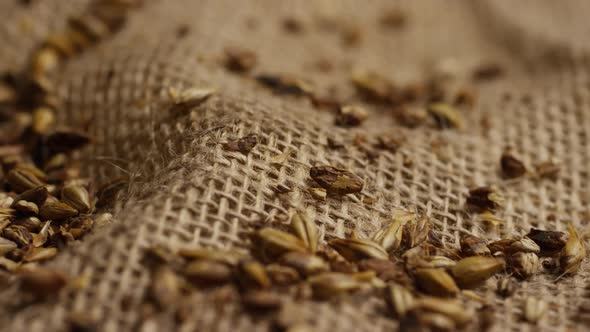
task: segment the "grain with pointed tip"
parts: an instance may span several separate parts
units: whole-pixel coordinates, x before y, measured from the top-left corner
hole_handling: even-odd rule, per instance
[[[387,259],[389,258],[388,253],[378,244],[368,239],[335,239],[330,241],[329,240],[329,245],[339,252],[342,256],[351,261],[357,261],[368,258]]]
[[[311,253],[315,253],[317,249],[319,239],[318,234],[318,230],[316,224],[304,213],[296,213],[292,218],[291,223],[291,227],[293,231],[306,245],[309,249]]]
[[[484,282],[489,278],[504,268],[504,261],[500,259],[496,258],[480,256],[473,256],[460,260],[452,269],[452,273],[457,283],[461,287],[466,287],[468,288],[476,286]]]

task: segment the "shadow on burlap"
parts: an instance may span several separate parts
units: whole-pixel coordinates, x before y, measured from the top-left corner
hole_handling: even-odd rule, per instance
[[[451,1],[174,1],[153,0],[135,14],[120,33],[69,62],[55,77],[65,106],[58,118],[69,124],[93,118],[91,132],[99,142],[86,151],[90,175],[103,179],[128,172],[134,176],[125,204],[114,211],[115,223],[66,251],[48,265],[67,271],[71,276],[87,275],[90,286],[80,291],[62,292],[59,298],[25,307],[19,306],[17,289],[2,290],[0,324],[5,331],[38,331],[61,330],[67,312],[84,309],[99,316],[106,332],[134,329],[200,331],[267,331],[269,320],[251,318],[234,302],[215,310],[205,292],[193,295],[191,317],[179,327],[168,312],[141,323],[141,306],[150,274],[139,262],[143,249],[159,242],[174,249],[192,244],[225,248],[246,246],[243,233],[252,226],[273,222],[286,223],[293,208],[305,209],[316,220],[322,234],[342,236],[354,226],[361,235],[371,235],[387,219],[392,208],[416,209],[432,217],[445,246],[457,247],[460,234],[467,232],[493,239],[503,235],[525,235],[531,227],[563,230],[570,219],[579,229],[586,225],[590,155],[587,132],[590,128],[589,99],[588,27],[584,25],[590,5],[583,1]],[[461,75],[481,62],[500,62],[508,72],[502,79],[479,86],[479,102],[467,116],[468,129],[462,132],[402,128],[385,112],[375,111],[364,127],[351,130],[335,128],[331,114],[317,110],[307,100],[275,96],[249,79],[227,73],[219,63],[225,46],[242,45],[256,51],[260,61],[255,71],[297,73],[310,80],[316,87],[356,103],[348,78],[351,67],[371,68],[400,83],[420,80],[428,67],[440,59],[455,58]],[[553,276],[540,275],[521,283],[516,295],[506,300],[495,297],[495,278],[478,290],[495,308],[496,330],[582,330],[577,308],[586,300],[587,263],[576,276],[555,281]],[[0,71],[22,67],[27,55],[43,37],[63,26],[69,16],[84,10],[88,1],[43,0],[23,9],[10,0],[0,4],[2,47],[0,51]],[[398,323],[383,314],[385,306],[380,298],[354,298],[340,303],[319,302],[289,303],[292,312],[322,331],[395,331]],[[344,166],[363,178],[366,185],[362,193],[376,199],[373,205],[362,204],[360,194],[318,203],[307,194],[309,167],[321,164]],[[463,208],[469,186],[495,184],[507,195],[506,209],[499,214],[507,223],[496,233],[485,232]],[[557,181],[503,182],[498,174],[498,159],[504,147],[510,145],[528,165],[554,157],[563,161],[563,171]],[[327,148],[327,138],[346,143],[359,133],[371,138],[384,133],[402,134],[408,139],[398,153],[383,152],[373,162],[354,147],[336,151]],[[221,93],[185,114],[168,114],[168,87],[181,88],[196,86],[218,87]],[[335,32],[322,30],[314,22],[317,17],[337,19],[360,26],[364,34],[359,48],[345,48]],[[536,327],[520,321],[522,301],[531,294],[548,301],[550,311]],[[380,11],[397,4],[409,12],[408,26],[402,31],[385,31],[375,23]],[[248,156],[222,150],[220,142],[252,133],[262,141]],[[285,35],[280,24],[285,16],[299,16],[307,29],[300,35]],[[327,58],[335,68],[330,74],[314,71],[314,61]],[[281,165],[272,164],[270,159],[289,148],[293,154]],[[445,159],[433,151],[433,142],[443,142]],[[189,34],[179,40],[176,32],[180,25],[188,27]],[[272,189],[281,184],[293,191],[279,195]]]

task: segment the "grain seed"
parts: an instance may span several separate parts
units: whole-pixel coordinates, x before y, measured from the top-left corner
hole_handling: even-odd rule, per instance
[[[401,257],[405,262],[408,267],[416,267],[421,266],[427,263],[428,258],[436,253],[436,248],[432,244],[428,243],[423,243],[415,247],[407,250],[403,253]]]
[[[67,284],[67,276],[62,272],[40,267],[36,267],[25,271],[20,274],[21,288],[26,291],[39,296],[47,296],[56,294]]]
[[[427,326],[430,330],[435,331],[453,331],[457,330],[455,322],[450,318],[442,314],[428,312],[420,314],[419,319],[421,323]]]
[[[402,125],[409,128],[416,128],[420,126],[425,123],[428,118],[429,114],[426,110],[422,108],[406,107],[402,107],[395,113],[395,117],[398,122]]]
[[[413,308],[415,301],[414,297],[410,291],[401,285],[394,283],[388,286],[386,293],[387,302],[395,315],[395,317],[400,318],[404,316],[407,312]]]
[[[61,201],[66,204],[72,207],[82,214],[90,212],[91,208],[90,198],[88,192],[84,187],[77,185],[69,185],[62,188],[61,195]]]
[[[161,310],[165,310],[176,305],[180,299],[181,293],[181,280],[175,272],[169,266],[162,265],[155,269],[152,275],[152,279],[149,288],[149,296]]]
[[[276,293],[272,291],[268,290],[253,290],[247,292],[242,298],[243,304],[248,308],[252,310],[271,311],[280,309],[282,302],[280,296]]]
[[[394,88],[391,82],[385,78],[374,72],[365,70],[354,70],[351,76],[351,80],[355,87],[362,96],[369,101],[376,102],[385,103],[389,102],[392,93]]]
[[[198,260],[202,259],[207,260],[223,263],[230,266],[236,266],[239,262],[241,260],[245,258],[245,254],[236,251],[228,250],[219,250],[211,248],[180,248],[177,253],[180,256],[185,258],[194,260]]]
[[[512,247],[511,247],[514,242],[518,241],[517,239],[513,238],[503,238],[489,243],[488,246],[492,254],[496,254],[500,252],[503,253],[510,253],[513,251]]]
[[[312,89],[310,85],[306,82],[298,78],[289,75],[285,75],[261,74],[256,77],[256,80],[262,85],[271,89],[278,94],[293,95],[297,96],[310,95],[312,94]]]
[[[39,206],[43,205],[48,196],[48,191],[46,186],[39,186],[28,190],[21,193],[15,198],[15,202],[22,200],[35,203],[38,207]]]
[[[452,273],[459,286],[469,288],[479,285],[499,271],[504,268],[504,261],[500,259],[490,257],[478,256],[473,256],[460,260],[452,269]]]
[[[520,177],[526,174],[527,170],[523,162],[518,159],[511,154],[509,149],[502,154],[500,161],[501,168],[504,178],[511,179]]]
[[[347,105],[341,107],[336,117],[335,122],[336,126],[347,127],[355,127],[359,126],[366,121],[369,115],[366,109],[360,106]]]
[[[45,260],[50,259],[56,256],[58,252],[56,248],[50,247],[52,248],[46,248],[40,247],[42,248],[34,248],[28,252],[24,258],[24,261],[29,262],[33,262]]]
[[[443,270],[428,268],[423,268],[415,271],[414,275],[416,279],[416,285],[423,291],[431,295],[443,297],[449,297],[456,296],[459,291],[459,289],[451,276]]]
[[[43,182],[47,181],[48,177],[47,174],[35,166],[29,163],[27,163],[17,162],[17,163],[14,168],[15,169],[27,172],[31,174],[41,181]]]
[[[351,274],[352,277],[358,281],[362,283],[367,283],[372,285],[376,287],[377,288],[383,288],[385,287],[385,283],[384,283],[376,277],[376,273],[377,272],[368,270],[368,271],[355,272]]]
[[[320,299],[325,299],[337,295],[346,293],[358,289],[361,285],[361,283],[351,275],[337,272],[327,272],[310,277],[308,280],[312,288],[313,294],[316,297]]]
[[[142,257],[141,262],[150,269],[153,269],[159,266],[164,265],[175,265],[178,260],[176,256],[168,247],[158,243],[157,243],[145,249]]]
[[[405,140],[405,138],[401,136],[396,136],[389,134],[381,134],[376,137],[376,142],[373,146],[377,149],[391,152],[392,154],[396,153],[399,148],[401,147]],[[409,167],[406,163],[408,162],[404,158],[404,165]],[[377,153],[369,151],[368,154]]]
[[[527,297],[524,303],[523,314],[524,319],[530,323],[535,324],[541,319],[547,310],[547,305],[545,302],[534,297]]]
[[[43,182],[39,179],[32,173],[28,170],[20,168],[16,168],[11,170],[6,177],[8,183],[15,192],[21,193],[26,191],[37,187],[43,185]]]
[[[404,221],[399,219],[394,219],[388,224],[383,227],[377,232],[372,237],[373,241],[380,245],[387,251],[394,251],[400,248],[402,243],[402,237],[403,233]]]
[[[193,282],[206,284],[222,284],[230,281],[232,274],[231,269],[226,265],[218,262],[205,260],[198,260],[188,264],[184,269],[184,274]]]
[[[315,253],[317,249],[319,240],[317,227],[314,221],[313,221],[304,213],[297,213],[293,215],[291,222],[291,227],[293,231],[305,244],[309,249],[311,253]]]
[[[18,200],[20,201],[16,201],[11,205],[14,209],[22,214],[27,215],[36,215],[39,213],[39,209],[37,205],[35,203],[22,200]]]
[[[486,187],[481,187],[470,190],[467,199],[467,204],[473,208],[479,211],[493,211],[499,208],[503,205],[504,201],[503,196],[492,187],[484,186]]]
[[[556,161],[550,160],[551,161],[547,161],[537,164],[535,168],[536,170],[536,176],[540,178],[546,178],[553,179],[557,178],[561,168],[561,163]]]
[[[288,159],[291,154],[292,151],[291,148],[287,147],[283,152],[279,154],[272,157],[271,156],[270,163],[272,164],[281,165]]]
[[[32,236],[26,227],[17,225],[10,225],[3,230],[2,234],[5,238],[13,241],[21,247],[25,247],[29,245],[32,241]]]
[[[172,87],[168,88],[168,94],[176,105],[197,105],[205,101],[209,98],[217,93],[217,89],[213,88],[194,87],[185,89],[181,91],[179,91]]]
[[[404,279],[408,278],[403,268],[402,268],[397,264],[389,260],[371,258],[373,259],[366,259],[361,261],[357,264],[359,271],[374,271],[379,278],[384,281],[396,281],[401,283]]]
[[[301,280],[301,278],[297,270],[290,267],[277,264],[270,264],[266,266],[266,271],[273,284],[280,286],[285,286],[293,284]]]
[[[484,304],[487,303],[486,299],[474,291],[472,290],[462,290],[461,292],[461,296],[462,294],[464,298],[474,301]]]
[[[329,240],[329,245],[339,252],[345,258],[350,261],[357,261],[368,258],[387,259],[389,258],[388,253],[378,244],[368,239],[335,239],[330,241]]]
[[[245,73],[250,71],[256,66],[257,62],[257,57],[255,53],[248,49],[235,47],[225,48],[225,65],[228,70],[238,73]]]
[[[454,267],[457,263],[457,262],[447,257],[443,256],[435,255],[436,256],[431,256],[427,259],[427,263],[424,267],[434,268],[441,269],[450,269]]]
[[[490,250],[484,240],[478,237],[472,235],[466,234],[461,237],[460,242],[461,249],[463,256],[467,257],[472,256],[487,256],[491,255]]]
[[[448,104],[444,103],[435,103],[428,106],[428,110],[429,114],[433,117],[437,125],[441,129],[446,129],[451,128],[462,129],[464,126],[464,122],[462,116],[459,111],[452,106]]]
[[[423,214],[423,216],[413,219],[409,221],[405,224],[403,228],[402,243],[404,248],[409,249],[415,247],[428,240],[431,231],[433,227],[433,225],[429,217]]]
[[[235,140],[230,141],[224,144],[223,147],[225,150],[235,152],[240,152],[244,154],[248,154],[258,143],[258,138],[255,134],[251,134]]]
[[[447,299],[432,297],[423,297],[416,300],[414,306],[415,309],[441,314],[446,316],[453,320],[457,326],[462,327],[472,320],[474,313],[466,309],[460,301],[452,299]]]
[[[304,242],[297,237],[291,234],[272,228],[267,227],[255,232],[254,237],[260,241],[262,248],[261,248],[264,253],[272,256],[279,256],[287,252],[292,251],[302,252],[304,253],[308,251]]]
[[[528,237],[524,237],[515,241],[510,245],[510,249],[513,251],[518,251],[528,253],[536,253],[536,254],[540,253],[541,249],[539,245],[534,241]]]
[[[343,195],[360,192],[363,189],[364,183],[362,179],[349,171],[329,166],[315,166],[310,169],[310,177],[322,187],[328,191],[341,195]]]
[[[558,231],[549,231],[532,228],[527,235],[527,237],[534,241],[540,248],[544,252],[552,253],[553,252],[558,252],[564,248],[568,240],[568,236],[566,233]]]
[[[15,220],[13,224],[16,225],[22,226],[24,227],[31,232],[36,232],[42,227],[43,223],[36,217],[31,216],[27,217],[21,218]]]
[[[247,259],[242,261],[238,264],[239,280],[243,287],[247,289],[254,288],[269,288],[271,285],[271,281],[266,271],[264,266],[259,262],[251,259]]]
[[[569,238],[567,241],[560,254],[560,265],[564,274],[575,273],[579,268],[584,259],[586,258],[587,252],[586,246],[584,240],[580,238],[571,221],[568,225]]]
[[[68,230],[74,239],[78,239],[86,234],[91,231],[94,226],[94,219],[89,216],[80,216],[72,219],[71,218],[68,226]]]
[[[514,272],[521,277],[526,279],[532,276],[540,271],[541,267],[538,256],[534,253],[517,252],[510,257],[510,264]]]
[[[297,252],[289,252],[281,257],[279,261],[280,263],[293,268],[297,270],[300,274],[304,276],[308,276],[324,272],[329,270],[329,266],[324,260],[319,257],[307,253]]]
[[[43,220],[61,220],[69,218],[77,215],[78,211],[69,205],[59,201],[51,202],[47,201],[40,207],[39,216]]]

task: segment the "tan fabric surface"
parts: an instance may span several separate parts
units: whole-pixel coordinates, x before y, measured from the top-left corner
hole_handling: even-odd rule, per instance
[[[91,286],[81,291],[62,292],[60,298],[23,307],[14,288],[2,290],[0,301],[0,331],[52,331],[62,329],[65,315],[71,310],[88,310],[100,316],[104,331],[143,329],[147,331],[266,331],[269,321],[245,315],[236,303],[215,311],[205,293],[194,294],[191,318],[178,327],[168,312],[141,323],[141,304],[150,275],[139,262],[143,249],[158,242],[175,249],[190,244],[225,248],[245,246],[244,233],[251,225],[275,221],[287,223],[292,208],[304,208],[314,217],[323,234],[342,235],[354,225],[361,235],[371,235],[396,207],[414,208],[432,217],[447,247],[456,247],[462,231],[494,239],[506,234],[526,234],[530,227],[564,230],[569,219],[581,230],[587,224],[590,147],[587,134],[590,124],[588,12],[590,3],[583,1],[307,1],[153,0],[133,14],[121,32],[66,64],[56,76],[65,108],[58,116],[69,124],[93,117],[91,132],[99,142],[86,151],[90,174],[102,179],[121,173],[114,163],[135,176],[125,204],[114,212],[115,223],[64,252],[49,264],[73,275],[88,275]],[[438,60],[452,58],[466,76],[476,64],[492,61],[504,64],[507,74],[497,81],[478,85],[479,99],[473,110],[466,114],[467,130],[460,132],[421,127],[412,130],[401,127],[389,114],[370,105],[371,119],[359,129],[334,128],[332,115],[315,109],[307,100],[273,95],[250,79],[228,73],[219,63],[225,46],[242,45],[256,51],[260,61],[254,72],[285,72],[303,75],[322,92],[334,85],[338,97],[358,102],[348,78],[352,66],[373,69],[400,83],[422,80],[426,69]],[[577,275],[555,281],[553,276],[540,275],[521,283],[518,292],[506,301],[494,296],[495,278],[477,290],[496,306],[496,331],[519,330],[558,331],[585,330],[577,308],[589,298],[586,288],[590,271],[586,262]],[[64,25],[68,16],[83,11],[89,1],[41,0],[26,8],[7,0],[0,2],[0,71],[20,68],[35,45],[48,34]],[[293,312],[320,331],[395,331],[398,323],[386,316],[382,299],[355,297],[340,303],[318,302],[291,304]],[[377,199],[373,206],[362,204],[360,194],[318,203],[307,194],[310,166],[323,164],[346,167],[365,180],[364,194]],[[507,221],[500,233],[485,232],[463,208],[468,187],[495,183],[507,196],[506,208],[498,214]],[[554,157],[563,161],[563,171],[557,181],[503,181],[498,173],[498,158],[506,145],[512,146],[528,165]],[[327,148],[327,138],[349,143],[357,133],[372,137],[387,132],[406,135],[407,141],[398,153],[383,152],[372,163],[354,146],[338,152]],[[218,87],[221,93],[187,114],[170,115],[167,89],[193,86]],[[316,16],[334,17],[360,26],[364,35],[359,48],[343,48],[337,33],[318,28]],[[537,327],[521,322],[521,304],[527,295],[538,295],[548,302],[550,310]],[[409,12],[408,26],[401,31],[385,31],[375,22],[382,10],[397,5]],[[222,150],[221,142],[251,133],[258,134],[262,142],[247,156]],[[300,17],[307,29],[300,35],[286,36],[279,25],[286,15]],[[317,72],[312,64],[320,58],[330,59],[336,69],[330,73]],[[272,165],[270,159],[288,148],[294,152],[282,166]],[[435,155],[430,143],[444,139],[444,160]],[[290,193],[277,195],[271,188],[282,183],[294,189]],[[189,26],[189,34],[180,40],[174,34],[180,25]],[[488,119],[490,130],[484,130],[481,119]],[[403,166],[406,158],[413,160],[411,167]]]

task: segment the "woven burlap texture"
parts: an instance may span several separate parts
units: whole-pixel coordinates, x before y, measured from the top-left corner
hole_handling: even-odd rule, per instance
[[[65,64],[55,76],[64,105],[57,117],[69,125],[92,119],[91,132],[98,142],[83,153],[88,174],[103,181],[115,175],[131,174],[133,180],[123,205],[114,210],[114,224],[92,234],[47,264],[74,276],[87,275],[89,284],[85,289],[62,292],[58,298],[23,306],[17,288],[2,289],[0,321],[1,331],[62,331],[67,313],[82,310],[98,315],[103,331],[143,330],[148,331],[267,331],[270,320],[245,314],[236,302],[216,309],[205,291],[192,295],[190,318],[178,326],[168,311],[143,322],[141,307],[150,276],[140,262],[143,250],[157,242],[174,249],[186,246],[245,247],[244,232],[254,225],[288,222],[293,209],[305,209],[315,220],[322,234],[342,236],[351,228],[368,237],[389,218],[391,209],[403,207],[428,214],[434,221],[445,246],[457,247],[459,235],[466,232],[492,239],[505,235],[526,234],[530,227],[565,230],[567,220],[582,230],[587,223],[590,110],[587,14],[590,10],[588,1],[286,1],[152,0],[131,15],[122,31]],[[335,128],[332,115],[314,108],[307,99],[274,95],[248,78],[229,74],[220,64],[225,46],[244,46],[257,52],[260,61],[254,72],[282,72],[303,75],[319,90],[358,103],[348,77],[352,67],[370,68],[399,83],[418,81],[440,59],[453,59],[460,77],[481,62],[501,62],[507,74],[498,80],[477,86],[479,98],[473,110],[466,112],[466,131],[439,131],[429,127],[403,129],[388,113],[370,106],[371,118],[360,129]],[[583,330],[578,308],[587,300],[588,263],[576,275],[555,281],[555,276],[540,275],[521,283],[516,295],[506,300],[495,297],[495,278],[478,290],[495,308],[495,331],[520,330],[562,331]],[[23,68],[27,55],[49,34],[65,26],[68,17],[84,11],[88,1],[43,0],[24,6],[10,0],[0,2],[0,71]],[[288,303],[292,313],[321,331],[391,331],[399,324],[384,314],[385,303],[379,298],[355,297],[342,302]],[[363,193],[319,202],[308,196],[310,166],[326,164],[348,168],[366,181]],[[498,173],[498,159],[504,147],[509,145],[529,165],[555,157],[563,162],[563,171],[556,181],[503,181]],[[495,184],[507,197],[505,209],[498,213],[506,222],[496,233],[484,231],[472,214],[463,212],[468,187]],[[196,87],[217,87],[221,93],[184,114],[170,113],[169,88]],[[407,137],[397,153],[382,152],[374,161],[349,143],[359,133],[371,139],[384,132]],[[343,46],[337,32],[317,24],[318,20],[337,20],[360,27],[363,35],[359,47]],[[532,294],[548,302],[550,310],[536,327],[521,321],[523,299]],[[393,6],[408,12],[408,25],[401,31],[385,30],[376,23],[380,13]],[[261,142],[247,155],[222,150],[222,142],[248,134],[257,134]],[[300,18],[306,29],[299,35],[288,35],[280,26],[286,16]],[[319,72],[313,64],[325,58],[335,67],[328,73]],[[273,164],[270,159],[290,148],[290,157],[280,165]],[[327,138],[348,145],[341,151],[327,148]],[[291,188],[290,193],[276,194],[277,184]],[[363,204],[363,195],[376,199],[374,205]],[[188,28],[187,36],[177,36],[180,26]]]

